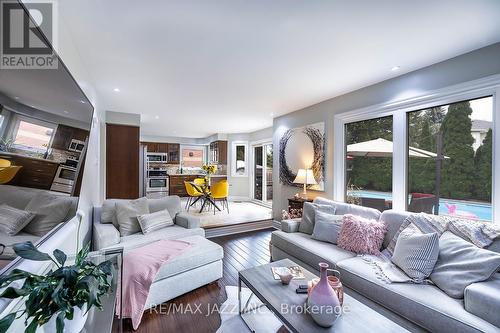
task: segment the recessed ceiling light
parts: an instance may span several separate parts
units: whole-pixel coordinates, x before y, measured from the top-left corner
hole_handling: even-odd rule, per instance
[[[398,71],[400,68],[400,66],[393,66],[391,69],[391,71]]]
[[[114,88],[113,91],[116,92],[120,92],[120,89],[118,88]]]
[[[62,111],[66,114],[68,114],[70,113],[66,110],[64,110]]]
[[[85,104],[86,102],[84,100],[80,100],[80,103]]]
[[[14,99],[18,100],[20,98],[17,96],[15,96]]]
[[[156,114],[155,119],[159,119],[159,116],[157,115]]]

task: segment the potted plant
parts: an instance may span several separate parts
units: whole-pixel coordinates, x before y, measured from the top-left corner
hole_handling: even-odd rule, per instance
[[[25,309],[9,314],[0,320],[0,333],[6,332],[16,318],[26,315],[25,324],[25,333],[34,333],[39,326],[44,328],[45,332],[80,332],[85,324],[88,312],[94,305],[102,310],[101,297],[107,293],[111,286],[111,261],[105,261],[97,265],[87,260],[89,245],[78,251],[74,264],[65,266],[67,255],[62,251],[57,249],[53,251],[53,257],[46,253],[38,251],[30,241],[14,245],[14,250],[17,255],[25,259],[40,261],[52,261],[56,268],[45,275],[37,275],[23,270],[15,269],[7,275],[0,277],[0,287],[4,290],[0,293],[0,297],[12,299],[25,298]],[[10,284],[15,281],[19,281],[15,287]],[[21,287],[17,287],[21,284],[19,280],[24,280]]]

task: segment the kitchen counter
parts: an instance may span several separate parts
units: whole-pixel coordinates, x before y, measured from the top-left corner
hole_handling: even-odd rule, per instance
[[[185,173],[181,174],[176,173],[174,174],[168,174],[168,176],[173,177],[190,176],[205,177],[205,175],[203,174],[192,173],[194,174]],[[211,177],[227,177],[227,175],[211,175]]]
[[[183,197],[188,195],[185,186],[184,182],[186,181],[188,182],[192,181],[196,178],[201,178],[205,177],[205,174],[188,174],[182,173],[184,174],[169,174],[169,195],[177,195]],[[227,175],[212,175],[211,178],[217,178],[213,181],[227,179]]]
[[[48,162],[49,163],[60,164],[59,162],[48,159],[41,158],[35,157],[28,155],[16,153],[1,151],[0,152],[0,157],[4,156],[5,157],[14,157],[26,158],[27,159],[38,161]]]

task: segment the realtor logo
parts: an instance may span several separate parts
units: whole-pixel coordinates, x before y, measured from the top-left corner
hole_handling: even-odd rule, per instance
[[[1,44],[0,54],[1,58],[0,69],[58,69],[58,58],[52,47],[56,41],[55,8],[56,4],[51,1],[24,2],[25,7],[29,11],[29,15],[18,1],[8,0],[0,0],[0,16],[1,20],[0,29]]]

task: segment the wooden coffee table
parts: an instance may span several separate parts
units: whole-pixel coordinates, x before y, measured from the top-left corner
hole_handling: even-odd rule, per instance
[[[259,312],[251,312],[247,307],[250,302],[242,303],[242,285],[246,286],[253,294],[251,298],[255,296],[278,318],[289,331],[297,333],[326,332],[334,332],[338,333],[347,332],[390,332],[399,333],[408,331],[384,316],[350,296],[344,291],[344,312],[331,328],[322,328],[315,323],[310,315],[299,309],[303,309],[307,299],[307,294],[299,294],[295,292],[299,284],[307,284],[307,281],[317,278],[317,276],[303,268],[306,279],[302,280],[292,280],[289,285],[282,285],[279,280],[274,280],[271,270],[272,266],[301,266],[288,259],[282,260],[244,270],[239,272],[239,313],[245,323],[251,331],[255,332],[246,318],[248,314],[259,316]],[[285,312],[281,309],[290,309]]]

